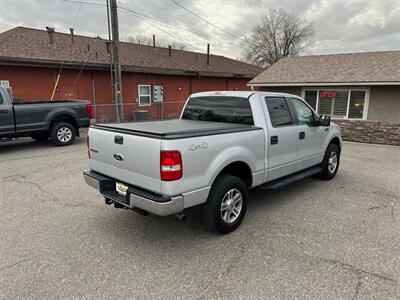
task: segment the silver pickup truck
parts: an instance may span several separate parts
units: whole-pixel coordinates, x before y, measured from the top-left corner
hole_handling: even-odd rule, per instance
[[[162,216],[173,215],[183,216],[184,210],[197,205],[202,205],[204,223],[207,228],[218,233],[229,233],[239,226],[246,212],[248,189],[258,187],[265,189],[274,189],[303,178],[314,175],[324,179],[332,179],[338,171],[342,140],[339,126],[330,122],[330,117],[317,115],[309,105],[297,96],[283,93],[226,91],[195,93],[187,100],[180,119],[174,120],[112,124],[100,124],[90,127],[88,135],[88,150],[90,170],[84,172],[84,178],[87,184],[99,190],[105,198],[105,203],[120,208],[128,208],[143,214],[151,213]]]

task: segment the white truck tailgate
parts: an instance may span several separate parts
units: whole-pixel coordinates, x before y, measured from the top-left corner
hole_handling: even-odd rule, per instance
[[[91,152],[90,169],[106,176],[114,178],[122,182],[146,189],[157,193],[161,193],[160,165],[160,156],[161,140],[147,137],[130,134],[114,132],[95,128],[90,128],[88,133]],[[120,142],[122,138],[122,143],[117,143],[115,139]]]

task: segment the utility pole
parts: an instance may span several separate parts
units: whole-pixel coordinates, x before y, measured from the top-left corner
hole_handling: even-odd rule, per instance
[[[116,102],[115,98],[114,79],[114,75],[113,58],[112,51],[113,53],[112,44],[111,21],[110,20],[110,7],[109,0],[106,0],[107,12],[107,17],[108,41],[106,41],[107,53],[109,54],[110,68],[110,84],[112,99],[112,104],[115,105],[113,108],[116,117],[118,115],[117,111],[118,112],[115,104]]]
[[[119,34],[118,21],[117,4],[117,0],[110,0],[111,27],[112,35],[112,54],[114,74],[114,87],[116,111],[116,119],[118,123],[124,120],[123,115],[123,106],[122,95],[121,72],[120,55]]]

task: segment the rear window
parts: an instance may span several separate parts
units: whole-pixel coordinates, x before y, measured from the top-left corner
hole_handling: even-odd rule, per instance
[[[218,122],[231,123],[246,124],[253,125],[254,123],[249,101],[247,98],[237,97],[215,96],[211,96],[209,97],[200,97],[190,98],[182,115],[182,119],[197,120]]]
[[[292,121],[289,109],[287,104],[285,98],[281,97],[266,97],[265,99],[268,109],[272,125],[275,127],[288,125],[292,124]]]

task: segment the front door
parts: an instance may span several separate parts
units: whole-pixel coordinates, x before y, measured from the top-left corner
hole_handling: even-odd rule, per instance
[[[3,90],[0,90],[0,137],[7,137],[5,136],[10,135],[14,134],[14,119],[13,115],[12,106],[11,104],[6,102],[6,95],[2,95]]]
[[[270,181],[288,175],[295,172],[296,164],[296,156],[298,145],[298,131],[297,126],[294,126],[293,117],[290,112],[287,100],[283,97],[271,97],[267,96],[264,100],[265,100],[266,109],[263,111],[267,111],[266,116],[268,128],[267,145],[267,171],[268,169],[267,180]]]
[[[323,146],[329,130],[329,127],[317,126],[315,124],[316,115],[306,103],[297,98],[289,98],[294,112],[298,130],[297,132],[298,136],[299,146],[297,153],[297,159],[296,172],[318,164],[322,161],[324,153],[323,152]]]

